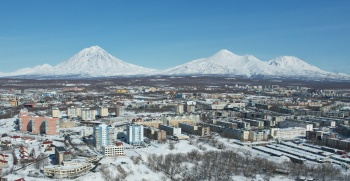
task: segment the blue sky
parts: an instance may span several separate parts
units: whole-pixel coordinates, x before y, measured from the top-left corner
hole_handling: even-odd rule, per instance
[[[248,1],[222,0],[218,1],[210,0],[162,0],[154,1],[136,0],[132,1],[62,0],[58,1],[36,0],[31,1],[3,0],[0,5],[0,72],[9,72],[26,67],[32,67],[46,63],[55,65],[66,60],[82,49],[94,45],[98,45],[116,57],[127,62],[151,68],[165,69],[177,65],[199,58],[207,57],[222,49],[227,49],[238,55],[251,54],[262,60],[266,61],[278,56],[292,55],[302,59],[311,64],[328,71],[350,73],[350,1],[346,0],[329,1],[279,0],[270,0],[266,1],[256,0]]]

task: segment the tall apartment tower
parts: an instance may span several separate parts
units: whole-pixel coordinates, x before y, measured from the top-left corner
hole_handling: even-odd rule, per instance
[[[132,124],[127,126],[127,140],[128,144],[135,145],[139,145],[143,144],[144,139],[143,136],[144,134],[143,125]]]
[[[122,116],[124,116],[125,112],[125,106],[123,106],[117,105],[116,108],[116,115],[117,117]]]
[[[53,107],[52,110],[52,117],[55,118],[60,118],[60,111],[57,107]]]
[[[183,114],[184,112],[184,105],[182,104],[178,104],[176,107],[176,113],[179,114]]]
[[[101,125],[94,126],[93,131],[93,142],[95,147],[99,150],[105,146],[112,145],[115,143],[113,143],[115,139],[114,138],[114,131],[112,127],[112,126],[104,124],[99,124]]]

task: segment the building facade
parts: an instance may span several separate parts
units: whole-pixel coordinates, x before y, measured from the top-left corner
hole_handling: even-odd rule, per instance
[[[103,155],[108,157],[121,156],[125,156],[125,151],[124,153],[125,147],[124,149],[123,143],[119,142],[117,143],[115,144],[117,145],[113,145],[103,146],[102,149],[102,153],[105,154]]]
[[[60,111],[57,107],[53,107],[52,110],[52,117],[55,118],[60,118]]]
[[[139,145],[143,144],[144,139],[143,135],[144,135],[143,125],[139,125],[133,124],[127,126],[127,143],[133,145]]]
[[[19,114],[18,116],[18,120],[19,130],[23,132],[30,132],[34,134],[45,134],[50,135],[59,134],[59,118],[37,116],[34,116],[29,114],[27,109],[22,109]]]
[[[101,149],[101,147],[105,146],[112,145],[115,139],[114,138],[114,131],[112,127],[108,125],[104,124],[99,124],[101,125],[94,126],[93,131],[93,141],[94,145],[97,149]]]
[[[60,178],[74,177],[89,171],[94,166],[92,163],[86,162],[81,162],[75,161],[77,162],[64,162],[64,164],[62,165],[56,166],[58,165],[52,166],[46,166],[43,171],[44,171],[44,175],[49,177]]]
[[[97,111],[97,115],[103,117],[108,117],[109,114],[108,109],[107,107],[99,107]]]
[[[81,109],[80,107],[76,107],[72,106],[67,108],[67,113],[68,117],[72,118],[81,117]]]
[[[82,120],[87,121],[91,121],[96,119],[96,110],[92,110],[89,108],[83,108],[81,111],[81,116]]]
[[[166,131],[166,134],[169,135],[173,136],[176,135],[181,135],[181,128],[177,128],[175,127],[162,124],[160,124],[159,127],[159,129]]]
[[[58,165],[61,165],[63,161],[69,161],[72,159],[72,155],[71,152],[67,151],[68,150],[64,147],[58,146],[55,148],[55,152],[56,162]]]
[[[184,112],[184,105],[182,104],[178,104],[176,107],[176,113],[179,114],[183,114]]]
[[[144,127],[144,136],[145,136],[150,139],[160,141],[162,141],[166,140],[166,131],[157,129],[152,127]]]
[[[120,105],[116,106],[116,115],[117,117],[122,116],[124,116],[125,112],[125,106],[118,106]]]

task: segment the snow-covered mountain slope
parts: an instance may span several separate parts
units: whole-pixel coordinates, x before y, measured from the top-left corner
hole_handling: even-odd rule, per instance
[[[58,76],[62,75],[66,76],[73,75],[78,75],[86,77],[114,76],[127,75],[147,75],[152,74],[157,70],[146,68],[125,62],[114,57],[98,46],[91,46],[93,47],[86,48],[76,54],[68,60],[57,65],[53,67],[47,64],[46,64],[32,68],[27,68],[21,69],[11,73],[4,74],[3,72],[2,76],[28,76],[32,75],[39,76]]]
[[[207,58],[203,58],[191,61],[187,63],[165,70],[162,74],[175,75],[196,75],[200,74],[225,75],[241,75],[249,77],[255,76],[284,77],[291,77],[295,78],[299,77],[308,78],[314,78],[350,79],[350,76],[345,74],[338,74],[324,71],[314,66],[309,64],[302,60],[292,56],[286,56],[278,57],[269,61],[262,61],[251,55],[247,55],[241,56],[235,54],[227,50],[221,50],[212,56]]]
[[[153,75],[157,74],[166,75],[226,75],[233,75],[252,77],[259,76],[263,77],[308,78],[335,79],[350,79],[350,75],[327,72],[307,63],[302,60],[292,56],[286,56],[278,57],[269,61],[262,61],[251,55],[239,56],[227,50],[222,50],[207,58],[203,58],[191,61],[181,65],[161,71],[153,69],[146,68],[125,62],[114,57],[98,46],[93,46],[84,49],[76,54],[68,60],[53,67],[47,64],[42,65],[31,68],[25,68],[9,73],[0,73],[0,77],[11,76],[41,76],[48,77],[53,76],[58,77],[64,76],[73,77],[97,77],[114,76]]]
[[[290,75],[291,73],[299,75],[304,75],[323,74],[328,74],[328,72],[322,70],[314,66],[307,63],[302,60],[292,56],[281,56],[283,57],[278,57],[267,62],[272,68],[273,66],[274,74],[284,75]]]
[[[44,65],[39,65],[32,68],[26,68],[20,69],[14,72],[8,73],[1,73],[0,76],[11,76],[28,75],[43,75],[52,73],[54,69],[51,65],[47,64],[42,64]]]
[[[190,74],[226,74],[250,76],[260,74],[272,75],[272,72],[268,69],[268,65],[255,57],[251,55],[240,56],[233,53],[227,50],[221,50],[212,56],[208,58],[203,58],[199,59],[168,69],[164,71],[164,74],[168,74],[172,75],[177,74],[177,75]]]
[[[84,49],[65,62],[59,64],[54,68],[56,69],[55,74],[58,75],[64,75],[75,74],[86,75],[94,77],[101,76],[106,76],[129,75],[143,75],[152,74],[156,70],[146,68],[125,62],[114,57],[98,46],[92,46],[92,47]]]

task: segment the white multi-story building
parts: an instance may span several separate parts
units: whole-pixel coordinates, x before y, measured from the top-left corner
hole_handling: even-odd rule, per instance
[[[57,165],[45,166],[44,170],[43,171],[45,176],[50,177],[59,178],[63,178],[77,176],[87,172],[94,166],[92,163],[88,162],[82,162],[78,160],[77,161],[65,162],[64,161],[63,165]]]
[[[92,110],[89,108],[84,108],[81,110],[81,114],[82,120],[87,121],[91,121],[96,119],[96,110]]]
[[[67,113],[68,117],[73,118],[77,117],[81,117],[81,109],[80,107],[76,107],[72,106],[67,108]]]
[[[101,147],[111,145],[113,145],[114,139],[114,131],[112,127],[108,125],[104,124],[100,124],[100,125],[94,127],[93,132],[93,141],[94,145],[97,149],[101,149]]]
[[[178,104],[176,107],[176,113],[179,114],[183,114],[184,112],[184,105],[182,104]]]
[[[103,146],[102,149],[102,153],[106,156],[112,156],[110,157],[117,156],[125,156],[124,148],[123,143],[119,142],[117,143],[115,144],[117,145],[113,145]]]
[[[132,125],[128,125],[127,128],[127,142],[132,145],[139,145],[143,144],[144,139],[143,136],[144,134],[143,125],[138,125],[134,124]]]
[[[297,137],[305,137],[306,135],[307,128],[297,127],[289,127],[291,128],[286,128],[282,129],[278,128],[271,128],[270,133],[273,138],[290,139]]]

